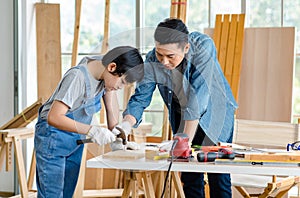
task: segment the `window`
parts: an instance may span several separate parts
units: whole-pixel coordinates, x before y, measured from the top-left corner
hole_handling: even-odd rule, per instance
[[[218,13],[237,13],[246,12],[246,20],[245,27],[266,27],[295,26],[299,31],[300,27],[300,16],[297,14],[300,10],[300,2],[292,0],[230,0],[226,1],[220,0],[189,0],[187,11],[187,25],[190,32],[195,31],[203,32],[204,28],[214,26],[215,16]],[[136,9],[136,0],[110,0],[110,34],[109,41],[110,47],[112,47],[123,44],[136,46],[137,41],[136,26],[140,28],[142,33],[141,42],[138,47],[144,55],[154,47],[153,33],[157,24],[164,19],[169,17],[170,13],[170,1],[150,0],[142,0],[138,2],[142,5]],[[78,61],[83,56],[89,54],[99,53],[101,49],[104,31],[104,23],[105,1],[83,1],[82,6],[80,32],[79,54]],[[56,0],[49,0],[48,3],[60,3],[61,7],[61,28],[62,48],[62,54],[63,74],[71,65],[71,56],[74,31],[75,7],[75,1],[71,0],[60,1]],[[163,108],[164,104],[157,90],[154,93],[151,104],[146,110],[143,116],[143,121],[153,123],[153,134],[158,136],[162,127]],[[295,73],[296,75],[294,86],[294,114],[300,114],[300,38],[299,40],[300,33],[298,30],[296,48],[297,52]],[[141,17],[141,23],[136,25],[136,18],[138,12]],[[120,102],[120,107],[123,107],[122,90],[119,94]],[[135,11],[140,8],[139,12]]]

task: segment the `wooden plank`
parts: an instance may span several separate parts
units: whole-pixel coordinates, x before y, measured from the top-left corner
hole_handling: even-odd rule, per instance
[[[12,138],[16,136],[18,136],[22,139],[26,139],[28,137],[33,137],[34,131],[34,129],[32,128],[23,127],[21,128],[16,128],[0,130],[0,133],[5,135],[5,139],[4,137],[5,142],[9,142],[7,140],[8,138]]]
[[[105,13],[104,28],[104,32],[102,46],[101,52],[102,54],[106,53],[109,47],[108,39],[109,35],[109,26],[110,10],[110,0],[105,0]]]
[[[177,1],[179,0],[171,0],[170,13],[170,17],[173,18],[177,18],[178,6]]]
[[[171,136],[170,131],[170,127],[168,113],[168,107],[167,109],[166,105],[164,105],[163,118],[162,133],[162,137],[161,135],[162,140],[169,140],[170,136]]]
[[[177,17],[183,21],[185,24],[186,20],[186,15],[187,1],[185,0],[179,0],[179,13]]]
[[[174,184],[175,189],[178,194],[179,197],[185,197],[182,187],[181,181],[179,175],[181,173],[172,171],[171,173],[173,182]]]
[[[146,198],[147,197],[155,197],[155,194],[152,181],[151,178],[151,174],[149,172],[145,171],[143,172],[141,172],[144,184],[144,189]]]
[[[80,24],[81,10],[82,0],[76,0],[76,11],[75,16],[74,31],[74,35],[72,51],[72,57],[71,66],[75,66],[77,62],[78,48],[79,41],[80,29]]]
[[[104,25],[104,32],[102,44],[101,53],[104,54],[106,53],[109,47],[108,39],[109,35],[109,27],[110,9],[110,0],[105,0],[105,8]],[[106,117],[105,106],[102,99],[101,98],[101,103],[102,107],[100,111],[100,123],[102,124],[106,123]]]
[[[120,159],[136,159],[143,158],[145,155],[144,151],[140,150],[116,150],[118,151],[114,151],[106,153],[102,155],[104,159],[105,158]]]
[[[238,23],[236,41],[234,55],[234,60],[233,64],[234,66],[232,74],[232,86],[231,88],[236,101],[238,101],[238,94],[240,83],[240,79],[242,60],[243,43],[244,39],[244,29],[245,14],[239,14],[238,17]]]
[[[213,39],[215,43],[216,51],[219,52],[220,44],[221,41],[220,41],[222,29],[222,16],[221,14],[217,14],[216,17],[215,23],[215,27],[213,31],[209,34]],[[217,54],[218,56],[219,59],[219,54]]]
[[[287,143],[291,143],[298,140],[299,130],[299,125],[290,123],[282,122],[258,121],[249,120],[235,119],[235,125],[233,142],[237,144],[248,145],[252,147],[256,146],[262,148],[279,148],[286,149]]]
[[[20,186],[21,192],[21,194],[23,198],[27,198],[28,196],[28,190],[26,178],[26,172],[24,162],[24,158],[22,152],[22,147],[21,142],[18,136],[15,136],[14,139],[13,144],[14,142],[15,156],[18,172],[18,178]]]
[[[300,154],[296,152],[293,152],[289,153],[259,153],[245,154],[244,160],[256,161],[260,161],[265,162],[265,161],[284,162],[300,162]]]
[[[37,53],[37,60],[38,98],[48,99],[54,91],[57,85],[61,78],[61,53],[60,30],[60,9],[59,4],[35,3],[36,15],[36,21]]]
[[[7,144],[5,144],[2,142],[0,142],[1,143],[0,146],[1,146],[0,149],[0,171],[1,171],[6,158],[5,159],[6,156]]]
[[[42,106],[42,99],[40,99],[28,107],[24,109],[21,113],[17,115],[12,119],[2,126],[1,125],[0,130],[7,129],[17,128],[26,126],[27,125],[32,122],[35,118],[37,118],[38,113],[38,109]]]
[[[227,50],[228,38],[230,22],[229,21],[229,15],[224,15],[224,17],[222,25],[222,30],[220,39],[220,43],[219,54],[218,59],[221,67],[224,72],[225,70],[226,58]]]
[[[233,86],[231,79],[234,66],[233,64],[234,60],[235,50],[236,39],[238,19],[238,15],[236,14],[232,15],[231,14],[231,19],[229,29],[228,40],[226,57],[225,64],[224,73],[227,80],[231,87]]]
[[[80,171],[78,177],[78,182],[77,182],[73,197],[79,198],[83,197],[84,184],[86,165],[87,148],[87,145],[84,145],[83,154],[82,153],[82,158],[80,166]]]
[[[34,179],[36,168],[35,152],[36,151],[33,151],[31,163],[30,167],[30,171],[29,172],[27,184],[29,191],[31,191],[33,186]]]
[[[10,142],[6,143],[7,147],[6,145],[6,171],[11,171],[12,169],[12,142]]]

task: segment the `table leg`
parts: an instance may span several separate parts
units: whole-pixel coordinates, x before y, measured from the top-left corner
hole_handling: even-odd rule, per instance
[[[178,174],[178,172],[173,172],[171,173],[173,182],[178,196],[181,198],[185,198],[185,197],[182,186],[180,178]]]
[[[146,198],[151,198],[155,197],[155,194],[153,185],[151,177],[151,173],[147,172],[141,172],[144,183],[144,189]]]
[[[22,155],[21,139],[17,136],[16,135],[13,139],[15,151],[16,160],[18,171],[18,176],[21,192],[21,194],[23,198],[27,198],[28,196],[28,190],[26,178],[25,168],[23,154]]]

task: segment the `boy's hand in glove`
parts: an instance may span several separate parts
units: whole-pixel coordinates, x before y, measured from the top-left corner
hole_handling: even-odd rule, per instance
[[[117,136],[119,136],[115,141],[110,144],[112,151],[121,150],[123,150],[127,147],[125,146],[127,143],[127,135],[125,130],[124,130],[120,127],[119,126],[121,125],[117,125],[117,126],[113,128],[112,133],[116,135]]]
[[[138,150],[140,149],[140,145],[135,142],[130,142],[130,141],[126,143],[128,144],[124,145],[123,146],[122,140],[121,138],[117,138],[116,141],[115,141],[110,144],[112,151],[121,150],[127,149],[132,150]]]
[[[93,125],[90,129],[87,134],[87,136],[91,137],[92,141],[98,144],[99,145],[104,145],[112,142],[116,140],[116,137],[109,129],[98,126]]]

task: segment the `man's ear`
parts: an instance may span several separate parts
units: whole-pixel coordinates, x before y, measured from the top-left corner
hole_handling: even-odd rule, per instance
[[[191,44],[187,43],[184,48],[184,54],[187,54],[189,50],[190,46],[190,45]]]
[[[114,72],[115,71],[117,66],[116,63],[112,62],[108,64],[107,69],[109,72]]]

